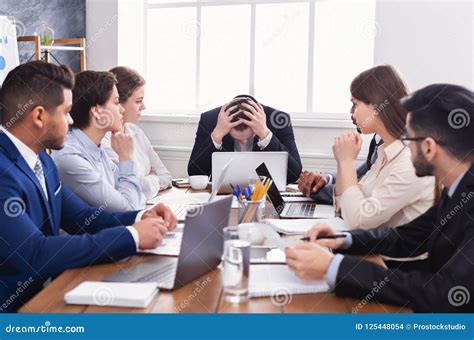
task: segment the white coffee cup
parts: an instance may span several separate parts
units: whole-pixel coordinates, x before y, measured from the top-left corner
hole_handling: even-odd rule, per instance
[[[209,177],[204,175],[195,175],[189,177],[189,181],[192,189],[197,190],[201,190],[206,189],[209,182]]]
[[[244,240],[245,240],[251,243],[251,245],[262,245],[264,242],[266,238],[262,232],[259,227],[259,223],[243,223],[238,225],[238,229],[239,239]]]

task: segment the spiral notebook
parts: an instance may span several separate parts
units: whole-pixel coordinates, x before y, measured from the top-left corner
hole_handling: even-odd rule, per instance
[[[325,280],[322,280],[310,282],[305,282],[300,279],[291,271],[287,265],[265,265],[259,264],[250,266],[249,281],[249,296],[254,297],[275,296],[282,295],[319,293],[328,292],[330,289]]]

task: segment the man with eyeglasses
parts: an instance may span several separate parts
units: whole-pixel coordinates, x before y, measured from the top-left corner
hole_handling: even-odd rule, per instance
[[[335,235],[335,230],[328,225],[317,225],[307,233],[311,242],[297,244],[294,248],[287,248],[286,255],[287,263],[298,276],[308,281],[325,278],[337,295],[363,298],[371,294],[373,300],[412,308],[416,312],[474,312],[474,105],[474,92],[460,86],[444,84],[434,84],[426,87],[403,99],[402,104],[408,112],[406,134],[400,138],[410,149],[414,166],[418,177],[434,175],[445,187],[440,202],[416,219],[404,225],[394,228],[360,229],[344,233],[345,237],[330,239],[316,239],[322,236]],[[408,271],[398,268],[387,268],[361,259],[358,255],[384,255],[394,257],[413,257],[428,251],[428,265],[423,264]],[[375,293],[374,283],[386,282]],[[329,251],[327,247],[331,248],[336,254]]]

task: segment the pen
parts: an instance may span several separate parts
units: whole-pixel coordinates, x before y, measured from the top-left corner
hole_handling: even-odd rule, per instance
[[[317,239],[332,239],[343,238],[347,237],[347,234],[336,234],[332,235],[328,235],[324,236],[322,235],[317,237]],[[299,240],[303,241],[309,241],[310,239],[310,237],[304,237]]]

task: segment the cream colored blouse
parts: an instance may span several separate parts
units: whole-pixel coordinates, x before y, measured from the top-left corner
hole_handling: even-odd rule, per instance
[[[378,156],[377,160],[359,183],[348,188],[340,196],[334,196],[336,211],[352,229],[362,228],[367,229],[382,226],[395,227],[413,220],[429,209],[434,203],[435,178],[433,176],[417,177],[411,159],[411,151],[401,141],[397,140],[388,145],[384,144],[377,149]]]

